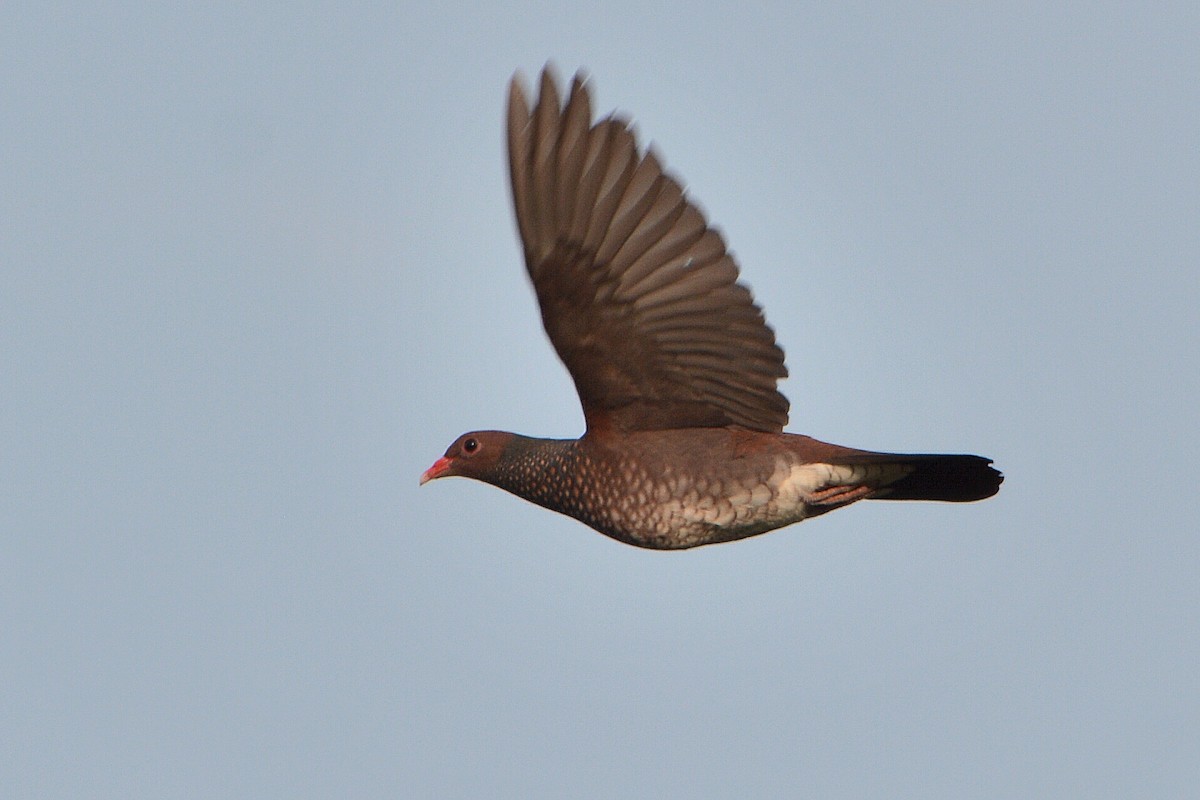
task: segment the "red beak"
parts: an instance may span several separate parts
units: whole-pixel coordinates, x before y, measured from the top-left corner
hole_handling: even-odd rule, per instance
[[[449,457],[443,456],[437,460],[434,464],[421,475],[420,480],[420,485],[424,485],[428,481],[441,477],[450,469],[452,463]]]

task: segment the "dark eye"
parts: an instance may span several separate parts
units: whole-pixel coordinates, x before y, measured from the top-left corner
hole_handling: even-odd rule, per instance
[[[469,438],[464,441],[462,446],[465,453],[471,454],[478,450],[479,444],[475,438]]]

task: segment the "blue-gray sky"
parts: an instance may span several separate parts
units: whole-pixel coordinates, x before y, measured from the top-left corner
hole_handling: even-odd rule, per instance
[[[1200,598],[1195,508],[1200,280],[1200,14],[1194,4],[881,8],[782,3],[762,10],[615,2],[588,9],[532,4],[431,9],[428,4],[161,7],[155,4],[6,4],[0,29],[0,773],[13,797],[1075,797],[1183,796],[1200,779]],[[532,77],[546,60],[593,75],[597,111],[624,110],[722,229],[789,357],[793,431],[868,449],[986,453],[1008,476],[999,497],[980,505],[866,504],[745,542],[666,554],[632,549],[479,483],[445,480],[417,489],[417,477],[462,430],[493,427],[564,438],[582,431],[571,383],[544,338],[517,248],[502,153],[504,87],[515,68]]]

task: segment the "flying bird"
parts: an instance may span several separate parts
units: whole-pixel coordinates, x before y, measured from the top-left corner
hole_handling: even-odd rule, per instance
[[[680,549],[745,538],[805,520],[864,499],[968,502],[994,496],[1003,478],[987,458],[974,455],[891,454],[852,449],[784,431],[790,404],[776,387],[786,373],[783,354],[721,237],[652,152],[640,149],[628,121],[614,115],[593,123],[589,87],[577,73],[564,103],[549,67],[542,71],[539,95],[531,107],[519,73],[511,80],[507,110],[507,139],[512,195],[528,273],[535,288],[546,333],[574,381],[586,422],[586,432],[577,440],[544,439],[491,430],[463,433],[421,477],[420,483],[447,476],[464,476],[489,483],[534,503],[572,517],[621,542],[645,548]]]

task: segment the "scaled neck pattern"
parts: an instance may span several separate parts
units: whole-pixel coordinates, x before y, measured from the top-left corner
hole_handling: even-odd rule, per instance
[[[553,440],[517,436],[509,443],[503,458],[489,477],[489,483],[546,508],[566,514],[602,531],[612,531],[609,515],[601,513],[613,488],[611,478],[585,451],[578,440]]]

